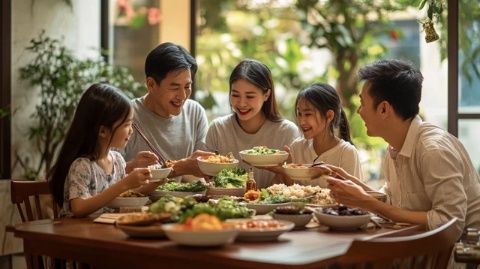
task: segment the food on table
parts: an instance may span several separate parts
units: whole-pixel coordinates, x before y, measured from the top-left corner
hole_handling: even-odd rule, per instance
[[[291,164],[285,164],[284,167],[289,168],[305,169],[309,168],[310,167],[303,164],[289,163]]]
[[[190,217],[185,221],[184,225],[179,225],[177,229],[184,230],[210,231],[218,230],[222,230],[223,228],[222,222],[216,216],[204,213],[202,213],[192,218]]]
[[[267,188],[267,191],[271,193],[273,195],[282,195],[288,197],[292,199],[296,199],[307,198],[312,196],[316,193],[320,192],[323,190],[327,190],[318,186],[304,185],[295,184],[288,186],[284,184],[275,184]]]
[[[170,214],[156,214],[143,212],[141,213],[131,213],[122,216],[115,222],[120,225],[137,226],[146,226],[152,224],[156,222],[164,222],[170,220]]]
[[[155,169],[162,169],[163,168],[162,165],[161,165],[157,163],[158,164],[149,165],[148,168],[152,170]]]
[[[127,190],[127,191],[120,194],[119,197],[145,197],[145,195],[141,193],[131,190]]]
[[[325,188],[324,188],[319,191],[320,192],[315,193],[314,197],[311,200],[312,203],[318,205],[324,205],[322,206],[328,205],[332,205],[337,204],[336,200],[330,195],[330,190]]]
[[[240,188],[245,186],[248,177],[247,173],[244,169],[240,168],[234,168],[232,169],[224,169],[222,170],[214,177],[213,182],[215,187],[228,188]]]
[[[331,215],[340,216],[351,216],[364,215],[369,213],[358,208],[350,208],[346,206],[336,206],[334,207],[324,208],[322,211],[323,213]]]
[[[173,181],[171,181],[159,186],[156,190],[166,191],[187,192],[201,192],[206,190],[207,186],[205,185],[200,181],[185,183],[181,183]]]
[[[256,190],[249,190],[244,194],[244,198],[248,201],[255,201],[259,200],[261,196],[261,192]]]
[[[246,154],[259,155],[267,155],[274,154],[280,151],[276,149],[271,149],[265,146],[256,146],[251,149],[245,151]]]
[[[259,229],[262,230],[275,229],[279,228],[283,226],[283,224],[277,220],[249,220],[245,221],[233,221],[229,223],[234,226],[234,228],[242,230],[250,230],[255,229],[255,230]]]
[[[218,155],[213,155],[206,157],[201,157],[200,159],[207,162],[212,163],[232,163],[236,161],[237,161],[234,157],[232,153],[230,153],[226,155],[222,155],[216,154]]]

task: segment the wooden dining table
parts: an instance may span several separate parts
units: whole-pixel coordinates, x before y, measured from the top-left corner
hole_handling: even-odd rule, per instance
[[[129,237],[113,225],[109,224],[94,223],[91,219],[60,219],[35,221],[18,224],[15,228],[15,236],[23,239],[25,255],[41,255],[71,260],[88,264],[95,268],[172,268],[220,268],[224,269],[247,268],[322,268],[334,263],[337,258],[343,256],[354,239],[364,239],[420,232],[419,228],[414,226],[397,229],[380,228],[363,230],[347,231],[331,231],[323,227],[300,230],[295,230],[282,234],[275,242],[237,242],[221,247],[190,247],[180,246],[165,238],[155,238],[141,239]]]

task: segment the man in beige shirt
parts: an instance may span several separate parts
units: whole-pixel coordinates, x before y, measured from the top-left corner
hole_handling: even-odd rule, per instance
[[[361,94],[361,103],[358,112],[364,121],[368,135],[381,137],[390,144],[383,169],[386,176],[385,190],[389,197],[390,203],[382,203],[365,192],[372,189],[341,169],[333,167],[331,168],[348,180],[342,180],[332,178],[328,180],[333,195],[340,203],[365,209],[382,215],[394,221],[421,224],[432,230],[454,217],[458,217],[457,228],[459,235],[465,227],[480,227],[480,179],[465,149],[458,139],[442,129],[422,121],[418,115],[423,78],[420,72],[408,64],[398,60],[378,61],[359,70],[359,78],[365,81]]]

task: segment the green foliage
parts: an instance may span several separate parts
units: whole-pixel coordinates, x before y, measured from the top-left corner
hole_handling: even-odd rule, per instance
[[[84,90],[94,82],[106,82],[124,90],[127,95],[132,97],[145,90],[143,86],[135,81],[126,68],[114,67],[107,64],[100,59],[91,59],[81,60],[76,58],[59,40],[46,37],[43,31],[38,37],[31,40],[30,46],[25,49],[34,55],[32,61],[20,69],[20,77],[31,85],[33,90],[38,90],[39,103],[35,106],[35,110],[30,117],[34,121],[28,129],[28,138],[34,146],[33,150],[29,151],[30,155],[20,157],[17,152],[17,160],[24,170],[25,177],[37,179],[42,171],[49,171],[52,166],[55,155],[65,136],[79,99]],[[35,156],[39,156],[38,161],[32,165]]]

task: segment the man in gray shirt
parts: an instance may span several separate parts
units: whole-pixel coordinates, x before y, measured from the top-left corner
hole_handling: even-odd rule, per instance
[[[127,172],[133,168],[167,160],[177,160],[173,166],[174,172],[169,176],[176,176],[190,174],[201,176],[196,160],[198,156],[214,154],[202,151],[205,147],[205,138],[208,127],[207,117],[204,109],[198,102],[189,99],[192,89],[192,81],[197,70],[196,60],[181,46],[167,42],[159,45],[148,54],[145,64],[146,84],[148,91],[146,95],[132,101],[132,106],[134,110],[134,131],[125,149],[125,157],[127,161],[133,160],[137,153],[144,151],[142,163],[127,162]]]

